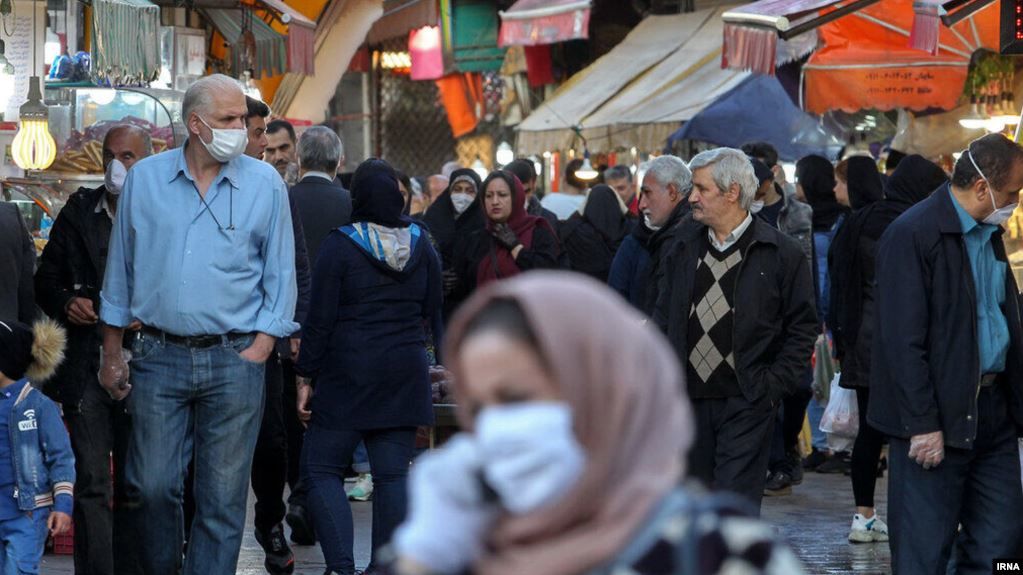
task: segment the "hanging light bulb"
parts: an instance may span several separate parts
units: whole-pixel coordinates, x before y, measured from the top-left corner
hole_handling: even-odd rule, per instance
[[[588,149],[584,149],[584,159],[583,163],[573,174],[582,181],[589,181],[594,180],[600,175],[592,166],[590,160],[590,155]]]
[[[504,166],[510,163],[514,160],[514,152],[510,144],[506,142],[501,142],[498,147],[496,153],[496,157],[497,163],[503,167]]]
[[[28,99],[19,109],[20,127],[12,143],[12,155],[16,164],[24,170],[43,170],[47,168],[53,163],[56,153],[56,144],[49,131],[48,120],[48,109],[42,101],[40,86],[40,78],[36,76],[31,76]]]

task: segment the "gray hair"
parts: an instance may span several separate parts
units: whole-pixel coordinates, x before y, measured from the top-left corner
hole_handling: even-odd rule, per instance
[[[182,103],[182,121],[187,124],[192,113],[208,112],[213,104],[213,96],[216,92],[237,90],[235,91],[242,92],[241,84],[236,80],[223,74],[214,74],[199,79],[189,87],[185,93]]]
[[[692,187],[692,172],[680,158],[670,155],[663,155],[648,161],[644,178],[651,177],[663,186],[674,184],[682,195],[688,194]]]
[[[733,184],[737,184],[740,189],[739,203],[743,210],[748,210],[754,200],[758,184],[753,167],[746,154],[738,149],[722,147],[702,152],[696,155],[690,162],[689,167],[694,171],[701,168],[712,166],[712,177],[716,185],[723,193],[728,191]]]
[[[335,131],[325,126],[314,126],[307,129],[301,134],[297,146],[297,157],[302,170],[309,171],[318,171],[333,174],[337,169],[343,153],[342,142]]]
[[[138,126],[131,124],[117,124],[109,129],[104,137],[103,144],[103,150],[107,148],[109,140],[119,133],[124,132],[134,134],[142,139],[143,147],[146,155],[152,155],[154,150],[151,134],[146,130]]]
[[[604,181],[617,180],[625,180],[632,184],[632,173],[628,166],[622,165],[618,165],[611,167],[604,171]]]

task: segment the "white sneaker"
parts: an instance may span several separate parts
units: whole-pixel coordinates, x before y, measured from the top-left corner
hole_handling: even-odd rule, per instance
[[[354,485],[347,495],[350,500],[361,501],[369,501],[373,492],[373,483],[371,474],[366,473],[364,474],[360,474]]]
[[[885,542],[889,540],[887,525],[882,521],[878,515],[868,519],[860,514],[855,514],[852,523],[850,532],[848,537],[849,541],[857,543]]]

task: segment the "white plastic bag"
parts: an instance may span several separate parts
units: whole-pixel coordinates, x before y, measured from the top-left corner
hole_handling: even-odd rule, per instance
[[[820,429],[827,433],[848,438],[856,438],[859,420],[858,407],[855,391],[843,388],[839,386],[840,373],[835,375],[831,383],[829,400],[820,422]]]

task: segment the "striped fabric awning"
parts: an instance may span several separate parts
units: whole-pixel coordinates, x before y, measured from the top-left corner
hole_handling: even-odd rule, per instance
[[[116,85],[142,85],[154,80],[159,76],[161,63],[159,50],[160,44],[160,8],[147,0],[93,0],[93,33],[94,37],[92,57],[94,75],[97,79]]]
[[[288,57],[286,39],[259,18],[251,16],[251,30],[255,43],[255,52],[252,63],[253,78],[261,78],[264,74],[269,75],[283,74],[287,69]],[[203,10],[209,20],[231,46],[232,72],[236,75],[240,74],[246,67],[244,60],[245,47],[242,36],[243,10],[207,8]]]

